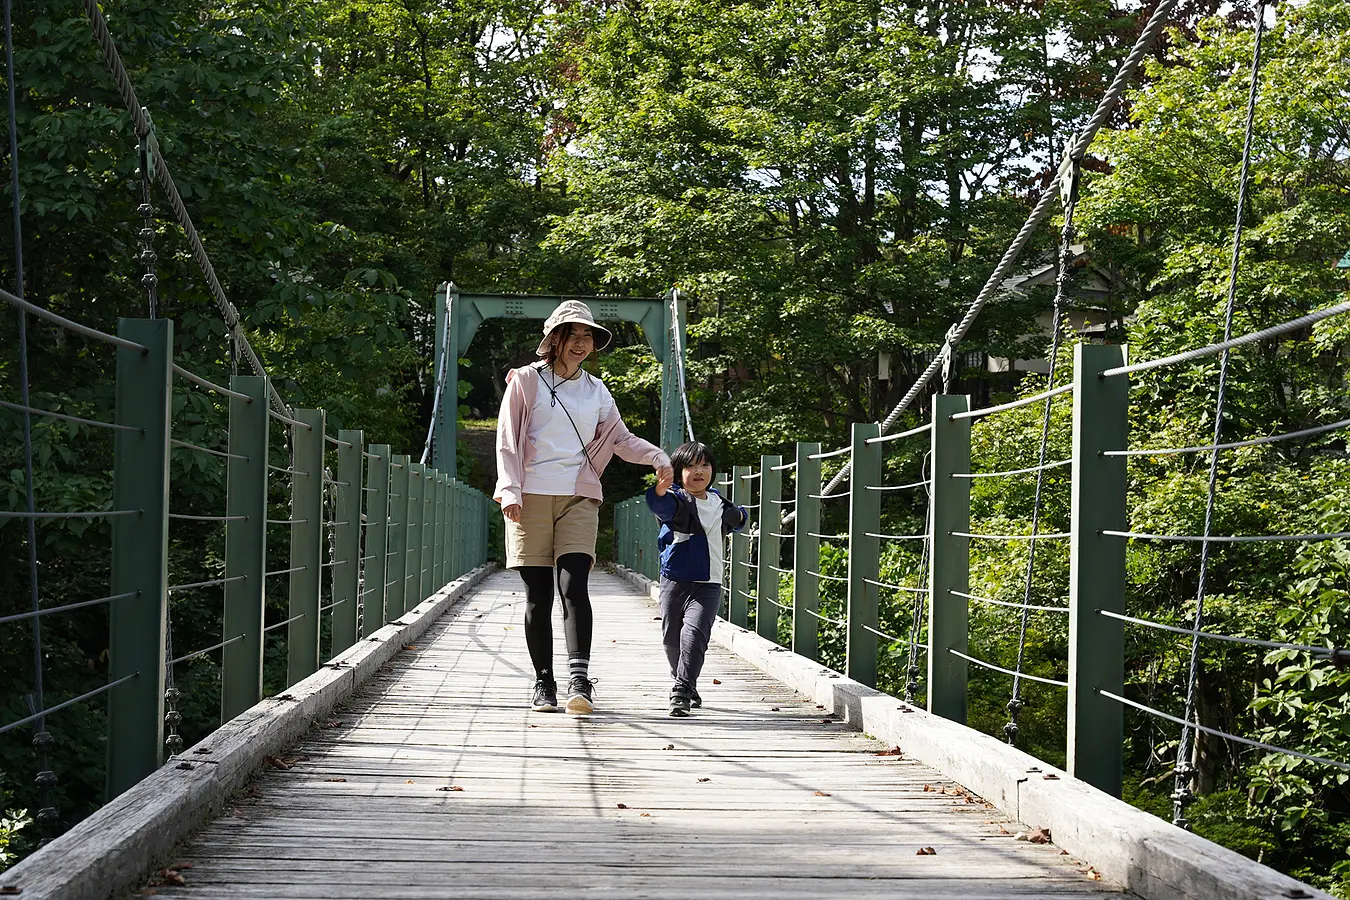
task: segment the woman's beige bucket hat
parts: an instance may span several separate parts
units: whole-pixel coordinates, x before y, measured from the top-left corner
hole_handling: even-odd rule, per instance
[[[601,351],[612,342],[613,336],[609,330],[597,324],[589,307],[584,302],[577,300],[565,300],[557,306],[545,322],[543,328],[543,338],[537,348],[537,355],[541,357],[546,355],[549,338],[555,328],[565,323],[575,323],[589,326],[595,336],[595,351]]]

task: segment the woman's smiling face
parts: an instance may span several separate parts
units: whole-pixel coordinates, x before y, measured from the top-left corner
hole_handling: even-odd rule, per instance
[[[593,331],[589,326],[577,324],[571,324],[558,354],[558,361],[570,372],[578,368],[594,350],[594,336]]]

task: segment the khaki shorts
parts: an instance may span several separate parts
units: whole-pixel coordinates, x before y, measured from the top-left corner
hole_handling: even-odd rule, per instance
[[[513,568],[528,566],[553,566],[559,556],[570,553],[584,553],[594,561],[600,501],[583,497],[525,493],[523,497],[521,516],[518,523],[505,519],[506,567]]]

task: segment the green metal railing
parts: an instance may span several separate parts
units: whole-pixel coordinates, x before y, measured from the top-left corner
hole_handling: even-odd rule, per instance
[[[896,649],[905,663],[907,700],[926,687],[925,707],[934,714],[965,724],[969,708],[967,685],[972,666],[1011,677],[1014,685],[1004,737],[1015,741],[1023,680],[1064,691],[1067,714],[1066,767],[1071,774],[1117,796],[1122,789],[1125,707],[1227,739],[1338,768],[1350,768],[1350,763],[1309,757],[1177,718],[1125,697],[1125,625],[1173,631],[1195,639],[1235,641],[1277,649],[1292,649],[1329,662],[1350,663],[1350,650],[1227,637],[1126,616],[1126,541],[1343,540],[1345,534],[1227,536],[1139,535],[1128,530],[1126,465],[1128,456],[1208,452],[1323,432],[1350,425],[1350,420],[1270,438],[1193,448],[1127,449],[1130,373],[1198,359],[1256,339],[1248,336],[1153,362],[1127,366],[1125,347],[1085,344],[1075,346],[1072,382],[1008,403],[971,411],[969,396],[933,395],[930,421],[901,433],[882,435],[878,424],[855,423],[848,448],[822,454],[819,444],[797,443],[791,463],[765,455],[757,467],[738,466],[716,478],[723,492],[751,512],[746,530],[728,540],[723,618],[812,660],[841,659],[846,676],[877,687],[879,651]],[[972,420],[1039,403],[1048,407],[1061,399],[1072,402],[1072,451],[1069,459],[1038,464],[1009,471],[972,471]],[[972,525],[971,480],[1036,476],[1067,467],[1070,493],[1067,530],[1001,534]],[[1020,611],[1024,641],[1027,614],[1068,616],[1067,656],[1042,675],[1026,672],[1020,646],[1015,668],[994,664],[970,646],[972,606]],[[971,593],[972,543],[1023,550],[1027,544],[1067,542],[1068,567],[1050,593],[1069,598],[1063,605],[1031,604],[1030,574],[1025,597],[1020,583],[992,593],[1021,597],[1020,603]],[[656,541],[658,525],[641,496],[616,505],[616,562],[650,579],[659,577]],[[882,581],[882,547],[906,546],[918,576],[907,584]],[[888,533],[883,522],[899,520],[895,506],[920,491],[925,525],[918,534]],[[888,448],[906,441],[928,443],[907,448],[923,469],[900,480],[886,478]],[[1350,310],[1343,304],[1255,334],[1263,339],[1290,333],[1311,321]],[[822,465],[852,468],[848,483],[831,494],[822,491]],[[910,620],[909,634],[888,634],[885,625]],[[790,472],[794,484],[786,496],[781,483]],[[838,533],[822,532],[822,520],[835,523]]]
[[[266,376],[233,375],[225,388],[174,365],[172,320],[122,319],[116,338],[86,329],[80,332],[117,345],[116,408],[112,423],[97,423],[115,432],[112,508],[80,515],[109,518],[112,530],[110,597],[60,608],[38,608],[6,620],[29,620],[65,609],[105,602],[110,614],[108,683],[96,691],[0,726],[0,733],[31,723],[45,736],[45,720],[60,708],[108,694],[108,797],[122,793],[182,748],[174,666],[218,651],[221,683],[220,722],[229,721],[264,698],[263,663],[268,638],[285,636],[286,685],[292,685],[487,560],[495,503],[449,474],[390,455],[388,445],[367,446],[361,430],[344,429],[330,436],[323,409],[298,409],[286,415],[269,408],[270,388]],[[223,466],[227,486],[224,516],[170,513],[173,490],[170,459],[174,452],[201,454]],[[170,526],[178,529],[195,522],[224,523],[224,549],[217,578],[170,585]],[[228,430],[222,451],[173,438],[174,375],[204,389],[209,402],[228,402]],[[171,596],[221,590],[220,641],[209,648],[173,656]],[[267,625],[268,598],[286,589],[289,603],[285,620]],[[40,521],[55,514],[15,511],[2,517]],[[59,414],[11,403],[6,405],[35,418]],[[281,543],[289,558],[268,560],[268,546]],[[185,539],[176,531],[175,548],[181,557]],[[278,449],[290,458],[271,462]]]

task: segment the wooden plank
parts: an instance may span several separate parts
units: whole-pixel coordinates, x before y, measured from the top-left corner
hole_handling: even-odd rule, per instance
[[[469,601],[389,662],[354,696],[261,776],[249,791],[177,852],[187,885],[155,885],[159,898],[313,900],[473,897],[522,898],[614,896],[729,898],[914,897],[1001,900],[1038,897],[1084,900],[1115,892],[1057,848],[1012,839],[1021,827],[933,770],[908,759],[875,755],[886,749],[718,646],[711,649],[699,687],[707,705],[686,720],[667,717],[668,672],[653,606],[616,578],[597,572],[591,589],[597,625],[591,672],[597,679],[597,713],[588,717],[532,713],[527,708],[532,679],[522,633],[523,589],[514,573],[497,573]]]

